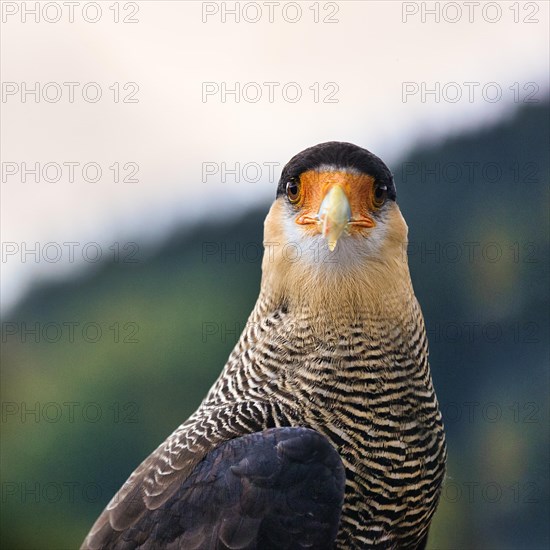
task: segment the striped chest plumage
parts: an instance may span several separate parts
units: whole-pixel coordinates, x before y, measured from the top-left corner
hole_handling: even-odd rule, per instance
[[[339,452],[346,468],[346,493],[338,542],[338,548],[413,548],[424,538],[436,506],[444,473],[445,449],[443,427],[429,371],[427,342],[421,312],[414,298],[398,319],[376,318],[372,311],[355,312],[353,322],[344,314],[337,321],[338,330],[330,330],[325,324],[321,335],[311,329],[319,324],[315,314],[306,310],[299,313],[273,307],[269,300],[260,298],[243,334],[219,379],[203,403],[207,409],[236,401],[262,405],[246,409],[262,427],[303,426],[312,428],[325,435]]]

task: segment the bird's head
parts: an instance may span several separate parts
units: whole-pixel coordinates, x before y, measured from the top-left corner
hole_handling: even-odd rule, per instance
[[[362,288],[390,284],[392,276],[409,281],[405,250],[407,238],[407,227],[396,202],[396,190],[391,172],[381,159],[368,151],[350,143],[326,142],[307,149],[293,157],[284,168],[277,189],[277,196],[265,222],[264,244],[265,248],[263,267],[265,281],[287,293],[291,287],[300,294],[317,291],[325,296],[329,293],[341,293],[355,285]]]

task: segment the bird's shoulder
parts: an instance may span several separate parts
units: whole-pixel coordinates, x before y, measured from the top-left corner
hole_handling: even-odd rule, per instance
[[[210,448],[182,475],[182,471],[167,485],[161,475],[170,476],[168,462],[164,461],[165,469],[159,469],[159,457],[155,453],[141,465],[121,490],[123,496],[109,506],[98,520],[84,543],[83,548],[242,548],[298,548],[300,544],[321,548],[336,536],[344,493],[344,468],[337,452],[324,436],[313,430],[302,427],[280,427],[255,432],[226,440]],[[142,473],[150,471],[156,460],[155,486],[148,485]]]

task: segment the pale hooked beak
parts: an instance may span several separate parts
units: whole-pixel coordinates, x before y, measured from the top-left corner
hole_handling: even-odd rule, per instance
[[[333,251],[337,245],[337,241],[348,227],[348,225],[351,220],[351,209],[349,201],[343,189],[338,185],[333,185],[324,198],[319,209],[318,216],[319,223],[322,224],[322,234],[327,240],[329,250]]]

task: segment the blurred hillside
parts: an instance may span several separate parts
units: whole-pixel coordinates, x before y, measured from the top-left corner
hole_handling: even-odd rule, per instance
[[[83,277],[37,289],[2,324],[2,547],[12,549],[61,549],[77,547],[98,514],[135,467],[195,409],[221,369],[247,319],[259,290],[262,228],[268,205],[262,211],[249,213],[237,221],[217,226],[207,225],[174,236],[158,251],[139,250],[130,264],[124,250],[118,259]],[[409,261],[415,289],[425,315],[430,342],[432,371],[446,424],[449,446],[448,478],[428,548],[540,549],[549,547],[548,354],[548,310],[549,104],[524,107],[508,120],[483,132],[455,137],[435,147],[419,148],[400,164],[391,166],[396,179],[399,203],[410,229]]]

